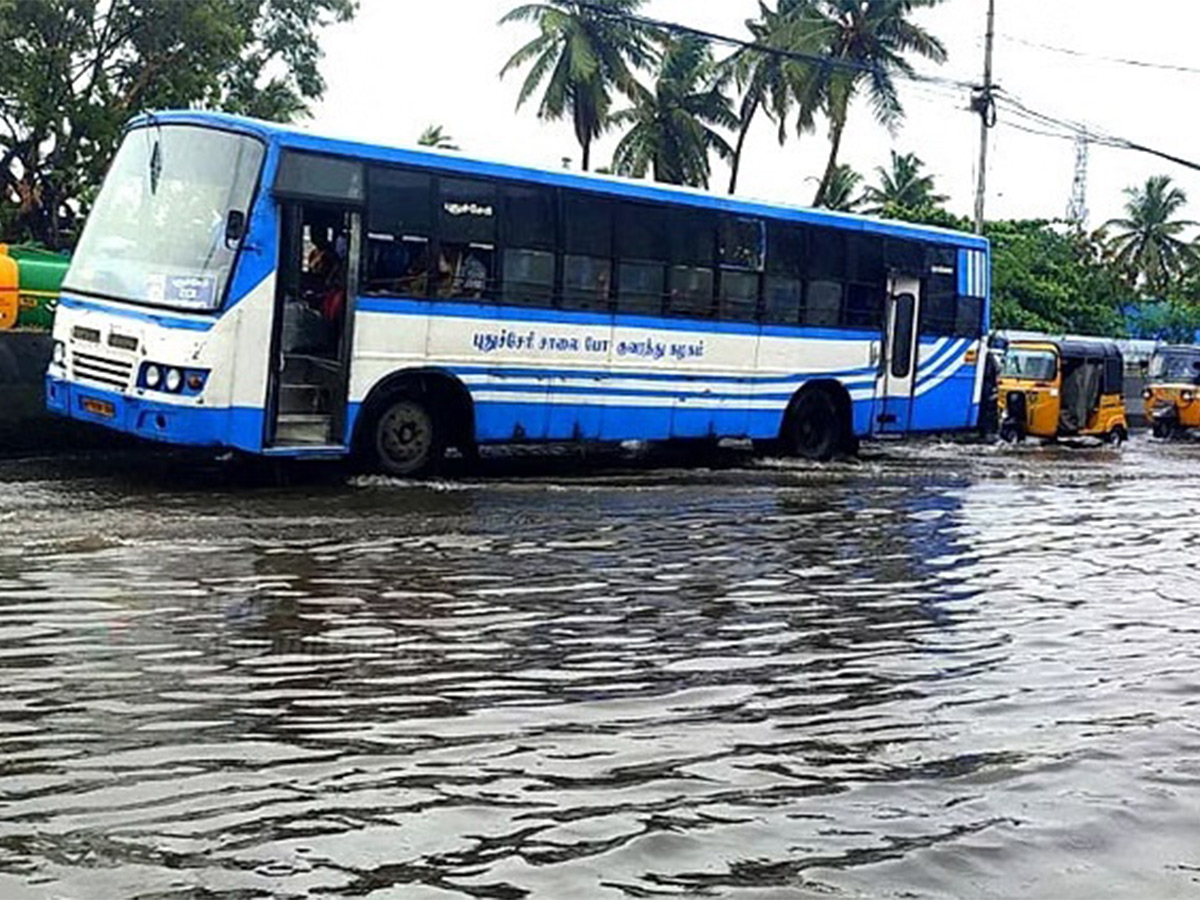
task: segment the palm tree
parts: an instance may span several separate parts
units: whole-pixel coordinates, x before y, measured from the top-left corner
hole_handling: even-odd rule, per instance
[[[517,107],[521,107],[545,82],[545,88],[537,114],[544,120],[559,120],[570,114],[582,153],[582,169],[589,170],[592,143],[609,123],[613,88],[632,96],[638,86],[632,70],[648,66],[652,59],[649,31],[642,25],[624,18],[642,6],[645,0],[550,0],[518,6],[501,18],[501,24],[516,22],[536,22],[541,33],[515,53],[502,68],[501,78],[511,70],[533,63],[519,92]]]
[[[711,173],[710,150],[728,159],[733,152],[728,143],[714,128],[736,128],[737,122],[731,102],[721,91],[710,46],[702,38],[686,35],[665,40],[659,69],[653,91],[642,88],[635,94],[633,106],[612,116],[613,124],[630,126],[614,152],[613,167],[617,174],[642,177],[651,169],[656,181],[708,188]]]
[[[1103,228],[1115,228],[1121,231],[1109,241],[1115,264],[1126,273],[1133,284],[1140,282],[1157,294],[1164,294],[1172,279],[1200,263],[1200,256],[1194,246],[1178,236],[1186,228],[1196,226],[1196,222],[1173,218],[1187,202],[1186,192],[1172,185],[1170,176],[1161,175],[1149,178],[1144,186],[1127,188],[1126,218],[1110,220]]]
[[[935,193],[933,175],[920,175],[925,163],[913,153],[900,154],[891,150],[891,171],[881,166],[876,169],[880,180],[878,186],[870,185],[864,189],[862,199],[868,205],[866,212],[877,215],[887,215],[898,210],[916,210],[939,206],[947,200],[947,196]]]
[[[765,109],[778,126],[778,139],[782,145],[787,138],[787,120],[800,85],[810,76],[810,63],[771,50],[817,54],[823,51],[823,32],[810,0],[779,0],[774,10],[760,0],[758,20],[747,20],[746,25],[756,47],[742,47],[722,63],[722,74],[735,83],[742,99],[738,111],[738,133],[731,163],[730,195],[736,192],[745,143],[750,128],[759,111]],[[805,109],[797,125],[798,134],[812,129],[814,121],[811,109]]]
[[[855,212],[863,203],[863,197],[853,197],[854,193],[863,178],[862,174],[854,170],[851,166],[844,164],[839,164],[824,198],[824,208],[842,212]]]
[[[454,143],[454,138],[444,131],[443,127],[439,125],[429,125],[418,139],[418,146],[451,151],[459,151],[460,147]]]
[[[942,0],[813,0],[811,4],[823,22],[828,39],[825,52],[831,63],[817,66],[803,87],[799,102],[802,109],[823,111],[829,122],[831,147],[827,164],[813,205],[823,206],[837,169],[839,152],[851,102],[859,92],[865,89],[878,121],[893,130],[904,114],[894,79],[896,75],[907,76],[914,71],[905,54],[914,54],[941,64],[947,57],[945,48],[939,39],[908,19],[913,12],[938,5]]]

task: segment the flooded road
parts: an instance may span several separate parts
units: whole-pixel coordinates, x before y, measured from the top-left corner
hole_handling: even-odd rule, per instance
[[[870,449],[862,462],[821,466],[741,460],[707,468],[555,464],[547,476],[502,473],[423,486],[366,477],[266,488],[139,462],[15,461],[0,464],[0,898],[386,898],[1197,897],[1200,882],[1200,445],[1163,447],[1141,439],[1120,452],[921,444]]]

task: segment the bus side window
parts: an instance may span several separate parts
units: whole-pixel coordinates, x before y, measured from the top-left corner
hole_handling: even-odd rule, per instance
[[[765,282],[765,291],[764,322],[770,324],[799,325],[802,307],[802,283],[800,279],[786,276],[768,275]]]
[[[720,284],[719,318],[732,321],[753,321],[757,319],[760,277],[756,272],[746,272],[722,270]]]
[[[363,293],[424,297],[428,294],[429,271],[432,261],[430,248],[432,229],[431,199],[432,178],[424,173],[384,167],[372,167],[368,173],[366,263],[362,287]]]
[[[883,327],[883,312],[885,307],[886,287],[882,284],[852,284],[847,285],[845,305],[842,324],[848,327],[878,330]]]
[[[554,190],[536,186],[506,185],[501,188],[501,233],[503,248],[502,301],[509,305],[549,308],[553,306],[556,271],[556,199]]]
[[[837,327],[841,321],[841,312],[843,296],[843,285],[839,282],[827,280],[808,281],[806,292],[806,303],[804,313],[804,324],[811,326],[833,328]]]
[[[661,315],[663,311],[666,285],[665,273],[669,250],[667,239],[668,220],[664,208],[625,201],[617,206],[616,249],[619,260],[617,306],[618,312],[646,315]]]
[[[883,328],[883,324],[886,293],[886,270],[884,260],[884,243],[881,237],[866,233],[858,234],[850,233],[846,241],[846,295],[841,324],[846,327],[879,330]]]
[[[690,266],[673,266],[670,271],[670,289],[669,312],[673,315],[701,318],[711,318],[713,311],[714,282],[713,269]]]
[[[488,182],[459,179],[441,179],[439,195],[439,246],[434,275],[437,297],[447,299],[477,299],[494,297],[495,282],[496,211],[497,201],[494,186]]]
[[[982,325],[984,301],[980,298],[959,296],[956,311],[955,335],[959,337],[978,338],[982,333]]]
[[[802,280],[806,266],[806,228],[797,224],[772,221],[767,224],[767,238],[764,322],[771,324],[800,325],[803,302],[803,289]]]
[[[583,194],[564,193],[562,202],[563,270],[563,284],[562,307],[569,310],[609,311],[613,272],[612,261],[613,203],[605,198]]]
[[[954,275],[932,274],[926,279],[921,305],[920,320],[920,333],[926,335],[948,336],[956,333],[957,284]]]
[[[721,219],[718,235],[718,256],[721,267],[719,288],[718,317],[723,320],[742,321],[755,321],[758,317],[760,285],[765,256],[765,229],[762,220],[726,216]]]
[[[846,258],[845,235],[836,229],[816,227],[809,230],[805,296],[806,300],[802,323],[809,326],[834,328],[843,322],[844,279],[846,274]]]
[[[712,318],[715,292],[714,256],[716,224],[715,217],[701,210],[677,209],[668,213],[670,244],[669,301],[668,310],[671,315],[699,318]]]

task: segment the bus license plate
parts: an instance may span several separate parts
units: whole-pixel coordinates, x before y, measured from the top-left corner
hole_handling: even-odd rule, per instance
[[[111,402],[90,398],[82,398],[82,407],[86,412],[106,418],[112,418],[116,415],[114,406]]]

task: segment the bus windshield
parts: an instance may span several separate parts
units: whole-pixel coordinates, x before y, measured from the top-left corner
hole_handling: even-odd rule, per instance
[[[1057,375],[1057,356],[1052,351],[1014,348],[1010,346],[1005,356],[1003,375],[1019,379],[1038,381],[1052,381]]]
[[[1170,351],[1154,354],[1151,359],[1148,376],[1150,381],[1155,382],[1191,384],[1200,384],[1200,352]]]
[[[232,211],[247,219],[264,154],[264,144],[251,137],[194,126],[152,125],[129,131],[119,149],[88,219],[66,279],[65,289],[131,302],[196,311],[215,310],[220,304],[234,262],[238,241],[226,242],[226,224]]]

